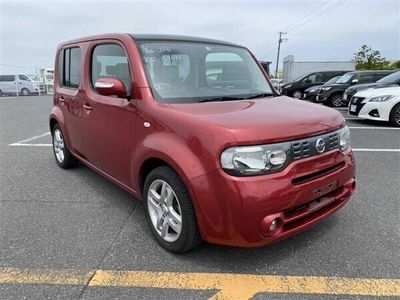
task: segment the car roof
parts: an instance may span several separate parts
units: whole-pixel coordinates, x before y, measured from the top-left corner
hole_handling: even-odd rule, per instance
[[[200,37],[190,36],[179,35],[157,34],[130,34],[134,40],[151,40],[174,41],[195,42],[210,43],[215,44],[219,44],[235,46],[244,47],[244,46],[237,44],[220,40]]]
[[[217,44],[233,46],[241,47],[245,48],[244,46],[237,44],[225,41],[214,39],[190,36],[179,35],[159,34],[139,34],[117,33],[107,33],[109,34],[104,34],[88,36],[75,39],[63,42],[58,47],[62,47],[69,44],[73,44],[85,42],[89,41],[105,39],[120,38],[128,36],[132,37],[135,41],[149,40],[176,41],[197,42]]]
[[[370,74],[381,73],[385,73],[390,74],[394,72],[396,70],[361,70],[357,71],[352,71],[347,73],[362,74]]]

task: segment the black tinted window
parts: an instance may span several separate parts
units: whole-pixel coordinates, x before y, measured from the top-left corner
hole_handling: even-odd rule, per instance
[[[369,83],[374,82],[374,76],[371,74],[361,74],[358,80],[358,83]]]
[[[131,80],[128,63],[128,60],[124,50],[122,47],[116,44],[102,44],[95,47],[92,55],[91,66],[91,78],[92,86],[94,86],[97,80],[102,77],[114,77],[120,79],[124,84],[129,96],[131,89]]]
[[[0,81],[6,82],[10,82],[15,81],[15,76],[13,75],[1,75],[0,77]]]
[[[77,46],[73,48],[69,48],[64,50],[63,61],[64,62],[62,68],[63,69],[61,78],[62,86],[74,88],[78,88],[80,84],[81,76],[81,50]],[[62,56],[61,57],[62,60]]]

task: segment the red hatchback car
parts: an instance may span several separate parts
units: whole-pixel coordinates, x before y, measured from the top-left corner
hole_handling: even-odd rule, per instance
[[[56,57],[54,103],[49,122],[52,134],[56,163],[63,168],[73,167],[80,161],[144,201],[147,220],[157,242],[168,251],[185,252],[195,247],[203,240],[213,243],[246,247],[261,246],[290,236],[311,226],[341,208],[349,199],[355,188],[355,162],[350,146],[350,133],[341,114],[329,108],[281,96],[272,88],[267,75],[246,47],[221,41],[189,37],[162,35],[107,34],[74,40],[59,45]]]

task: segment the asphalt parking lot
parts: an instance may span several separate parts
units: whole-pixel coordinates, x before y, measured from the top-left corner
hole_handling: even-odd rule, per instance
[[[351,131],[357,164],[357,192],[349,203],[338,212],[311,229],[280,243],[258,249],[237,249],[203,243],[198,249],[183,255],[170,254],[158,246],[151,236],[141,204],[127,193],[83,165],[71,170],[61,170],[54,161],[48,125],[48,116],[52,102],[51,96],[0,97],[1,150],[0,155],[1,189],[0,206],[0,299],[135,299],[139,298],[158,299],[245,299],[251,297],[258,299],[367,299],[383,296],[393,299],[400,296],[400,203],[400,129],[391,128],[388,124],[359,120],[347,115],[345,109],[338,109],[346,118]]]

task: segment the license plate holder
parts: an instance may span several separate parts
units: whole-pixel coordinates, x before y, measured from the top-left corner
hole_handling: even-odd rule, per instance
[[[337,185],[338,183],[337,181],[333,181],[333,182],[327,184],[314,190],[313,195],[314,193],[314,198],[318,198],[323,196],[337,189]]]
[[[355,105],[350,105],[350,112],[356,112],[357,106]]]

